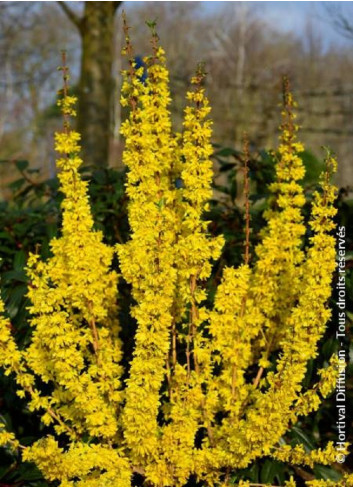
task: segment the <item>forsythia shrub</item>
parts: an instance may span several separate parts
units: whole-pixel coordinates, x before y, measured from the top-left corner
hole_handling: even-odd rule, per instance
[[[201,66],[191,81],[182,134],[173,133],[169,108],[170,97],[165,56],[153,28],[151,56],[145,59],[147,76],[136,65],[125,22],[126,48],[130,68],[124,72],[121,103],[131,111],[121,130],[126,142],[123,161],[129,169],[126,186],[129,203],[130,240],[113,248],[103,243],[102,233],[95,231],[87,193],[87,183],[80,178],[79,134],[70,128],[69,118],[75,115],[75,98],[67,94],[67,71],[64,65],[64,90],[59,102],[64,118],[64,130],[56,135],[56,150],[62,155],[57,162],[63,198],[61,237],[51,241],[52,256],[44,263],[36,252],[30,255],[27,265],[32,335],[30,346],[20,351],[11,333],[11,326],[0,302],[0,363],[6,374],[15,376],[19,397],[27,397],[29,410],[38,411],[50,434],[28,446],[21,446],[12,433],[1,430],[0,443],[21,454],[23,460],[35,462],[47,480],[65,486],[131,486],[136,473],[150,486],[183,486],[193,477],[202,485],[232,486],[231,476],[263,456],[311,469],[316,463],[329,465],[335,461],[336,449],[333,444],[308,452],[303,446],[286,443],[286,434],[300,417],[318,409],[319,404],[335,387],[338,358],[320,371],[317,384],[305,391],[302,386],[309,361],[315,358],[331,312],[327,306],[335,264],[334,215],[335,187],[329,182],[337,162],[329,154],[311,212],[309,245],[304,249],[303,190],[300,182],[304,175],[291,92],[285,89],[275,182],[271,186],[274,203],[266,215],[267,223],[252,266],[249,257],[249,240],[245,243],[244,263],[238,268],[225,268],[211,309],[205,305],[207,297],[204,282],[210,277],[212,264],[222,253],[223,237],[211,237],[203,214],[212,195],[211,128],[210,109],[203,85],[204,75]],[[115,251],[118,255],[122,277],[131,285],[134,304],[131,313],[137,324],[134,353],[128,372],[124,372],[118,320],[118,273],[111,268]],[[350,486],[353,477],[345,474],[340,481],[309,480],[308,485]],[[246,213],[247,238],[250,232],[248,207]],[[238,480],[238,486],[248,486],[247,480]],[[245,182],[249,184],[245,160]],[[293,477],[285,485],[295,486]]]

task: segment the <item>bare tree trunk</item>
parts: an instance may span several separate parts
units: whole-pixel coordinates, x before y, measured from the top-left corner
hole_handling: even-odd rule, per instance
[[[85,164],[99,167],[108,165],[110,140],[112,129],[112,116],[111,103],[114,90],[114,82],[112,76],[112,72],[114,53],[113,49],[114,35],[114,21],[115,13],[121,2],[107,1],[85,1],[83,18],[79,18],[68,6],[65,2],[58,2],[72,22],[76,25],[80,32],[82,43],[81,68],[79,87],[78,122],[78,129],[82,137],[82,147]]]

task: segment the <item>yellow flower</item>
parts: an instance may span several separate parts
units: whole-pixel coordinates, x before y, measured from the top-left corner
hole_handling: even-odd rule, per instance
[[[128,169],[126,192],[129,199],[128,213],[131,235],[129,242],[117,246],[120,270],[131,287],[134,304],[130,313],[136,321],[135,348],[128,370],[123,372],[117,300],[118,274],[112,268],[114,249],[104,243],[102,233],[95,230],[88,195],[88,184],[80,176],[79,134],[70,128],[69,117],[75,114],[75,97],[68,95],[66,85],[59,103],[64,117],[64,129],[55,136],[60,185],[63,196],[61,233],[50,242],[51,256],[44,262],[36,252],[28,257],[31,338],[29,346],[20,350],[13,337],[11,326],[0,299],[0,367],[16,378],[18,396],[26,399],[29,411],[40,411],[41,421],[53,434],[24,447],[0,424],[0,444],[22,453],[22,460],[35,463],[47,480],[63,487],[130,487],[134,473],[144,477],[144,485],[161,487],[189,485],[192,477],[206,486],[226,486],[237,472],[266,456],[291,464],[313,468],[315,464],[331,465],[337,455],[333,444],[307,452],[304,447],[282,442],[299,417],[316,410],[335,387],[339,359],[334,355],[327,367],[318,370],[319,381],[308,389],[302,389],[308,363],[315,358],[331,312],[327,306],[335,264],[335,242],[333,236],[336,190],[329,180],[337,165],[334,157],[327,155],[325,172],[320,179],[321,190],[315,193],[310,222],[311,235],[307,249],[302,248],[305,228],[302,212],[304,203],[302,145],[297,139],[293,99],[286,83],[275,181],[270,187],[274,205],[265,215],[267,222],[253,264],[247,259],[238,268],[224,267],[213,304],[203,283],[210,278],[213,262],[220,257],[224,238],[210,236],[203,214],[212,196],[212,156],[210,108],[203,85],[204,73],[200,66],[192,80],[193,88],[187,93],[182,134],[174,133],[171,125],[169,79],[164,52],[152,25],[152,55],[145,59],[146,69],[136,67],[126,24],[124,53],[129,57],[129,69],[124,72],[121,103],[130,106],[130,113],[120,129],[126,141],[123,159]],[[336,486],[334,482],[313,479],[308,486]],[[353,478],[345,473],[337,485],[349,487]],[[239,488],[251,485],[248,480],[239,480]],[[284,485],[295,488],[293,476]],[[64,83],[69,77],[64,66]]]

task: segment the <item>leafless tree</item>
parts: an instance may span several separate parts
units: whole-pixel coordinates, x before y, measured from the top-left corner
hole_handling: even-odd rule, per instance
[[[78,128],[82,138],[83,157],[87,165],[100,166],[107,166],[109,162],[109,149],[112,130],[112,117],[111,104],[114,91],[114,84],[112,76],[112,71],[114,59],[114,51],[113,47],[114,37],[114,24],[115,14],[122,2],[116,1],[107,1],[103,2],[93,1],[84,2],[84,10],[81,16],[67,3],[59,0],[58,4],[68,18],[77,29],[81,38],[81,67],[79,87]]]
[[[347,8],[342,6],[342,2],[324,2],[324,7],[326,11],[326,15],[327,19],[336,30],[340,34],[349,40],[353,40],[353,21],[351,18],[352,14],[352,10],[349,12]]]

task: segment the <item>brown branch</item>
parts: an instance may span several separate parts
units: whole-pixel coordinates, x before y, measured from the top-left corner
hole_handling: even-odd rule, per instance
[[[249,145],[249,141],[248,137],[246,133],[244,133],[243,138],[244,165],[244,186],[245,208],[245,264],[248,265],[250,257],[250,213],[249,190],[249,166],[250,158]]]
[[[284,113],[282,117],[283,117],[283,121],[281,126],[282,130],[288,130],[289,135],[288,139],[290,144],[293,141],[295,133],[295,128],[293,111],[294,107],[293,100],[291,96],[291,91],[289,79],[285,74],[282,78],[282,94],[283,100],[282,104]]]
[[[151,37],[152,35],[150,42],[152,46],[153,56],[152,55],[152,60],[153,64],[157,64],[157,57],[159,45],[159,37],[157,33],[156,28],[155,22],[154,22],[146,24],[150,27],[151,33]]]
[[[236,391],[236,365],[233,365],[232,368],[232,399],[234,399]]]
[[[123,25],[123,30],[125,38],[125,52],[128,59],[129,67],[129,75],[131,83],[132,83],[136,76],[135,64],[134,59],[134,52],[132,44],[130,39],[129,32],[130,28],[127,22],[126,14],[123,9],[122,15]],[[134,115],[137,107],[137,99],[135,95],[130,94],[129,99],[129,104]]]
[[[293,468],[297,475],[299,476],[306,481],[314,480],[315,478],[313,474],[311,474],[300,467],[297,467],[292,464],[290,464]]]
[[[260,367],[257,373],[256,377],[253,382],[253,385],[255,389],[257,388],[264,372],[264,368],[262,367]],[[271,350],[272,343],[274,339],[274,335],[269,341],[266,351],[266,360],[267,360]]]
[[[190,358],[190,329],[186,339],[187,346],[186,347],[186,351],[187,369],[187,374],[189,379],[191,373]]]
[[[177,344],[177,334],[176,329],[175,320],[173,321],[172,332],[172,363],[173,369],[175,369],[177,358],[176,346]]]
[[[196,279],[195,275],[191,275],[190,281],[191,303],[190,327],[191,339],[193,343],[193,355],[195,370],[198,375],[199,373],[199,365],[197,357],[194,350],[195,346],[194,341],[195,343],[196,328],[195,323],[198,317],[198,312],[196,304],[195,296],[196,286]]]
[[[195,275],[191,275],[190,280],[191,306],[190,321],[189,328],[189,334],[190,334],[193,347],[192,353],[193,353],[194,366],[196,374],[199,376],[200,374],[200,367],[197,356],[195,352],[196,322],[198,318],[198,311],[195,296],[197,285],[197,279]],[[212,427],[209,421],[206,421],[206,414],[205,399],[203,394],[201,401],[202,412],[206,422],[206,427],[209,439],[211,446],[214,444],[213,433]],[[188,362],[188,368],[190,368],[190,359]]]
[[[245,132],[243,135],[243,162],[244,182],[243,186],[244,190],[244,197],[245,201],[244,205],[245,209],[245,224],[244,261],[247,266],[250,260],[250,212],[249,189],[249,164],[250,160],[249,141],[248,136]],[[237,365],[233,363],[232,370],[232,388],[232,398],[234,399],[236,391],[236,383]],[[246,293],[242,299],[242,304],[240,313],[240,317],[244,317],[246,306],[246,302],[247,298]]]
[[[43,409],[55,420],[69,433],[70,433],[73,438],[77,438],[77,435],[74,430],[69,427],[62,419],[60,415],[56,413],[49,407]],[[19,384],[22,388],[25,391],[33,398],[35,394],[34,389],[30,386],[23,386]],[[16,370],[16,374],[18,375],[18,373]]]
[[[70,21],[77,27],[80,32],[82,32],[83,23],[83,19],[76,14],[64,1],[57,1],[58,5],[65,14]]]
[[[62,91],[63,93],[63,100],[64,98],[65,100],[68,95],[69,85],[68,86],[69,74],[69,70],[67,65],[66,52],[64,49],[62,52],[62,64],[61,71],[62,69],[63,87]],[[66,110],[62,109],[63,121],[63,125],[65,134],[68,134],[70,127],[70,120],[69,115],[64,111]],[[66,155],[67,157],[68,159],[68,155]]]
[[[255,389],[257,388],[263,374],[264,370],[264,368],[262,367],[260,367],[257,373],[257,375],[253,383],[253,385]]]
[[[173,385],[172,380],[173,374],[175,370],[177,359],[177,354],[176,350],[177,340],[176,321],[174,316],[172,327],[171,345],[169,350],[167,354],[166,365],[167,375],[168,389],[168,393],[170,400],[172,400],[173,394]]]
[[[145,476],[145,471],[144,469],[139,467],[133,466],[132,469],[133,472],[143,476]]]
[[[171,369],[169,357],[169,353],[168,351],[166,358],[166,370],[167,382],[168,392],[168,396],[171,401],[172,398],[172,386],[171,373]]]
[[[93,302],[89,301],[88,306],[89,313],[91,314],[91,317],[89,321],[89,324],[92,332],[93,342],[92,342],[96,358],[97,358],[97,362],[99,365],[99,355],[98,357],[99,349],[99,338],[97,329],[95,321],[92,310],[92,303]]]
[[[189,328],[187,338],[186,340],[187,344],[186,350],[187,366],[188,377],[190,376],[191,370],[191,364],[190,360],[191,354],[191,344],[193,344],[196,331],[195,330],[195,322],[197,313],[195,299],[194,295],[196,287],[196,279],[194,275],[191,275],[190,280],[190,285],[189,283],[190,288],[191,300],[191,309],[189,315]],[[199,367],[194,350],[193,352],[194,364],[196,372],[199,373]]]

